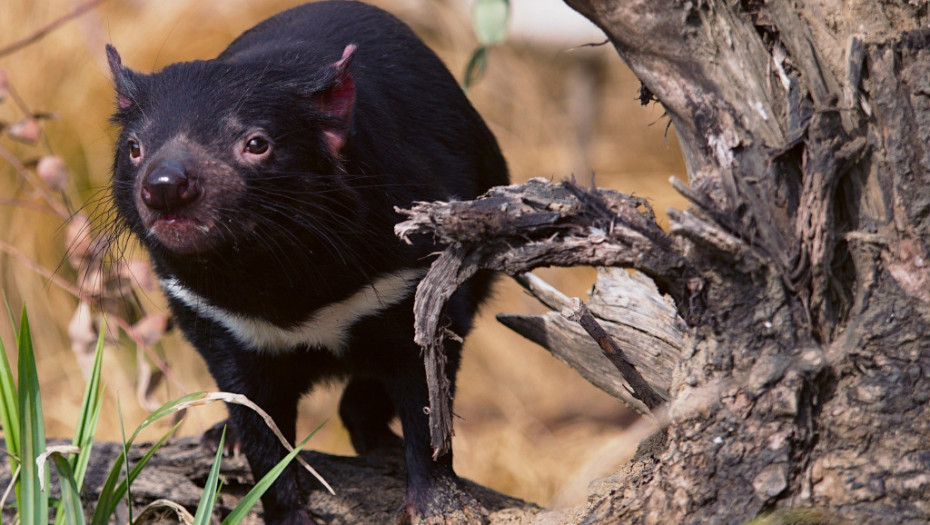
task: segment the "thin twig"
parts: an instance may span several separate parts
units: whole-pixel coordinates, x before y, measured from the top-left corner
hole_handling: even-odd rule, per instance
[[[22,467],[21,463],[18,463],[16,469],[11,476],[9,484],[0,498],[0,515],[2,515],[3,508],[9,496],[15,487],[17,478],[18,477]]]
[[[31,201],[21,199],[9,198],[4,198],[0,197],[0,206],[7,206],[33,210],[52,214],[57,216],[57,213],[46,205],[44,205]]]
[[[573,298],[571,308],[566,308],[561,314],[568,319],[579,323],[599,345],[608,359],[613,363],[631,388],[631,394],[645,404],[652,413],[664,403],[664,399],[651,387],[628,359],[616,343],[597,321],[584,303],[578,298]]]
[[[38,178],[11,152],[5,148],[0,147],[0,158],[8,162],[17,172],[22,179],[27,181],[57,215],[63,220],[68,220],[72,215],[62,203],[58,201],[54,194],[50,192]]]
[[[107,0],[90,0],[77,6],[70,12],[44,26],[28,36],[5,47],[0,49],[0,57],[10,54],[38,40],[65,23],[81,15],[85,12],[93,8]]]
[[[83,293],[75,286],[54,272],[35,262],[24,253],[12,245],[0,240],[0,252],[5,252],[7,253],[34,271],[79,299],[93,301],[92,297]]]

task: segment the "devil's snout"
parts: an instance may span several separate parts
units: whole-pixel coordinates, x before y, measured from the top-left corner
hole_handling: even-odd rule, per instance
[[[148,207],[159,212],[166,212],[180,209],[196,200],[201,193],[197,180],[189,175],[182,162],[174,159],[166,159],[159,162],[152,167],[144,177],[142,181],[141,195],[143,203]]]

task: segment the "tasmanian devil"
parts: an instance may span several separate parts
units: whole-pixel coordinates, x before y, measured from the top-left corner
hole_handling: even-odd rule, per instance
[[[316,384],[335,377],[349,380],[338,409],[356,450],[363,454],[401,444],[388,425],[395,416],[400,417],[408,476],[405,513],[412,522],[472,520],[471,500],[453,471],[451,453],[433,459],[429,440],[426,378],[418,347],[413,342],[412,295],[436,248],[425,238],[408,246],[393,235],[397,207],[421,200],[469,199],[507,181],[507,169],[495,139],[440,60],[402,22],[378,8],[352,1],[325,1],[288,9],[245,32],[215,59],[174,64],[148,75],[125,68],[114,47],[106,47],[118,101],[113,121],[120,127],[111,185],[120,225],[137,236],[148,251],[178,324],[203,357],[221,390],[244,394],[270,413],[287,438],[294,441],[297,400]],[[230,405],[229,421],[257,479],[285,455],[285,450],[253,411]],[[313,523],[302,504],[300,485],[310,486],[297,466],[285,471],[263,498],[266,523]],[[491,277],[479,275],[458,291],[447,307],[453,332],[468,333],[475,310],[488,291]],[[460,361],[460,344],[449,339],[447,374],[452,381]]]

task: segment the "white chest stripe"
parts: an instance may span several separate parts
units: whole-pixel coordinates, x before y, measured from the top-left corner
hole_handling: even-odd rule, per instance
[[[383,275],[342,301],[330,304],[315,311],[303,323],[291,328],[282,328],[262,319],[238,314],[210,304],[208,300],[196,294],[184,286],[176,279],[163,279],[161,283],[166,293],[179,300],[202,316],[214,320],[227,328],[232,335],[249,348],[275,353],[288,351],[301,346],[324,347],[338,356],[344,352],[348,331],[355,322],[362,318],[373,315],[402,301],[410,295],[418,281],[426,272],[422,269],[406,269],[399,272]]]

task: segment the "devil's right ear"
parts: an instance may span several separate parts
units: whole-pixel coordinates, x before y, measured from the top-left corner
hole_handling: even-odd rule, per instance
[[[117,95],[117,101],[119,109],[127,109],[135,104],[137,90],[135,80],[135,74],[129,69],[122,65],[120,56],[116,49],[111,45],[107,43],[106,48],[107,57]]]

